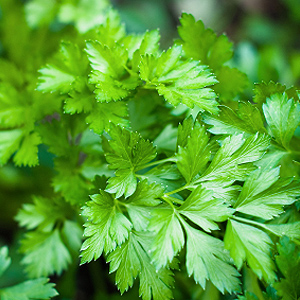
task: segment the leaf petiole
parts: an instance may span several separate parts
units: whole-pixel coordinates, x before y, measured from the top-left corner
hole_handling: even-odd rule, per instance
[[[184,201],[174,197],[169,196],[165,194],[162,198],[164,200],[169,203],[169,201],[173,201],[171,202],[174,203],[181,205],[185,202]]]
[[[168,157],[170,158],[166,158],[161,160],[154,161],[150,163],[140,166],[134,170],[137,171],[142,170],[147,168],[168,162],[174,162],[176,161],[175,157]]]

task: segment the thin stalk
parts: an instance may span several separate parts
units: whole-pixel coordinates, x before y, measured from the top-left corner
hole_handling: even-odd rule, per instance
[[[174,203],[181,205],[185,202],[184,201],[177,198],[166,195],[165,195],[162,197],[165,201],[165,197],[166,198],[170,200]]]
[[[274,231],[270,228],[266,226],[264,225],[266,224],[260,223],[255,221],[242,218],[235,216],[233,216],[232,219],[234,219],[238,221],[240,221],[244,223],[249,223],[247,224],[255,225],[266,230],[279,237],[281,237],[285,234],[282,234],[279,232]],[[298,240],[294,239],[292,239],[294,243],[300,245],[300,242]]]
[[[147,89],[153,89],[153,90],[157,89],[157,86],[156,86],[152,84],[147,83],[143,86],[142,87],[142,88]]]
[[[232,216],[232,219],[245,223],[258,226],[267,229],[264,226],[264,224],[251,220],[235,216]]]
[[[173,157],[169,157],[171,158],[167,158],[160,160],[159,160],[143,165],[136,169],[136,171],[137,171],[148,168],[149,167],[150,167],[160,164],[167,162],[174,162],[175,160],[175,158]]]
[[[166,196],[162,196],[162,199],[166,202],[174,209],[175,209],[175,208],[172,201],[167,197]]]
[[[165,196],[169,196],[177,193],[183,190],[193,187],[193,186],[188,185],[190,184],[185,184],[185,185],[177,189],[172,191],[165,194]]]

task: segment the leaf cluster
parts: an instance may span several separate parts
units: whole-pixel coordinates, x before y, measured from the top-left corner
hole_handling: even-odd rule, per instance
[[[0,60],[0,164],[33,167],[43,163],[42,154],[48,155],[50,163],[48,189],[32,197],[32,203],[23,204],[15,219],[26,231],[21,240],[22,263],[30,280],[18,285],[0,290],[1,299],[46,299],[57,295],[52,284],[47,283],[48,276],[61,274],[76,265],[78,256],[82,265],[101,258],[109,262],[109,272],[114,274],[115,282],[122,295],[138,282],[139,295],[145,300],[171,300],[176,282],[183,282],[189,298],[210,299],[293,299],[299,298],[299,261],[300,225],[299,204],[300,191],[299,136],[300,112],[299,91],[274,82],[256,84],[252,96],[246,101],[242,101],[248,82],[247,75],[229,65],[233,53],[232,44],[225,35],[218,36],[190,14],[182,14],[178,31],[179,37],[168,50],[162,51],[159,46],[160,36],[158,29],[136,35],[127,33],[118,13],[105,1],[48,1],[32,0],[24,4],[28,35],[44,26],[73,25],[63,34],[56,53],[50,55],[44,50],[45,59],[39,64],[21,63],[18,54],[10,44],[6,44],[7,57]],[[0,251],[3,273],[10,263],[5,246]]]

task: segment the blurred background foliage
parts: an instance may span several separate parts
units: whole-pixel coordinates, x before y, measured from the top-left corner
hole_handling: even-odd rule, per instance
[[[207,27],[211,28],[219,34],[226,33],[234,44],[235,54],[229,64],[246,73],[251,84],[241,100],[249,100],[252,94],[253,84],[262,81],[269,82],[270,80],[290,86],[300,84],[300,0],[126,0],[112,0],[112,4],[119,12],[128,32],[142,33],[146,30],[159,28],[162,36],[161,47],[166,49],[178,36],[177,31],[178,19],[182,12],[192,13],[196,19],[201,19]],[[37,71],[58,48],[61,39],[78,42],[78,37],[104,20],[106,8],[111,4],[107,0],[0,0],[0,82],[9,82],[18,90],[34,89],[31,82],[36,82]],[[31,169],[27,167],[16,168],[12,162],[0,168],[0,199],[1,203],[0,216],[0,245],[9,244],[14,264],[0,283],[0,287],[23,280],[25,276],[18,264],[20,257],[17,251],[19,230],[13,218],[23,203],[30,202],[32,193],[45,196],[52,195],[51,180],[53,168],[51,155],[41,146],[39,150],[40,166]],[[97,295],[95,299],[120,299],[119,293],[114,286],[112,277],[107,278],[108,269],[104,262],[100,260],[77,269],[78,261],[60,278],[51,278],[56,283],[61,294],[60,299],[89,299],[93,293]],[[203,290],[183,274],[178,274],[175,299],[200,299]],[[132,299],[137,293],[136,284],[132,291],[124,295],[121,299]],[[214,295],[214,287],[208,287],[210,295]]]

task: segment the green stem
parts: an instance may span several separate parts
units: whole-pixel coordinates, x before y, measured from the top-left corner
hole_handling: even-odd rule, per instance
[[[141,87],[145,89],[150,89],[154,90],[157,89],[157,86],[153,84],[147,82],[144,86]]]
[[[177,189],[167,193],[164,195],[167,196],[172,195],[177,193],[183,190],[193,187],[194,186],[188,185],[190,184],[185,184],[185,185]]]
[[[123,214],[126,210],[127,209],[127,205],[126,204],[122,202],[117,199],[114,200],[114,201],[116,209]]]
[[[167,162],[173,162],[175,161],[175,157],[171,157],[167,158],[160,160],[155,161],[141,166],[134,170],[137,171],[144,169],[160,164]]]
[[[264,225],[266,224],[260,223],[255,221],[242,218],[235,216],[234,216],[231,218],[241,222],[246,223],[257,226],[266,230],[279,237],[281,237],[284,235],[279,232],[274,231],[270,228],[266,226]],[[292,239],[294,243],[300,245],[300,242],[297,240],[296,239]]]
[[[173,203],[169,198],[170,197],[162,196],[162,199],[166,202],[174,209],[175,209]]]
[[[161,198],[165,199],[163,200],[167,199],[173,202],[174,203],[181,205],[185,202],[184,201],[177,198],[166,195],[165,195]]]
[[[232,216],[232,219],[245,223],[249,224],[254,225],[265,228],[266,229],[264,226],[264,224],[251,220],[235,216]]]

